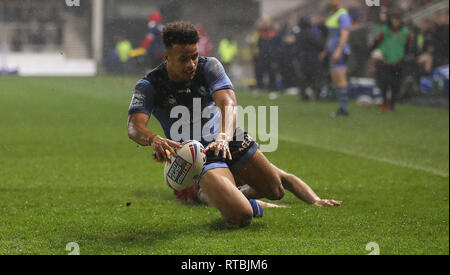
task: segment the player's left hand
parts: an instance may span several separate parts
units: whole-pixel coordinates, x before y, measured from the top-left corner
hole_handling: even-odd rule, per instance
[[[340,206],[342,203],[342,201],[328,200],[319,199],[313,204],[319,207],[327,207]]]
[[[207,146],[205,150],[207,151],[212,150],[214,150],[215,154],[215,156],[218,156],[220,152],[222,154],[222,158],[228,158],[229,160],[233,160],[232,159],[231,153],[229,147],[229,142],[224,139],[217,139],[217,140],[211,143]]]

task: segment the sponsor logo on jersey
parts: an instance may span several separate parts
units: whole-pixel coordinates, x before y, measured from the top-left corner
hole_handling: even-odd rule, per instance
[[[171,106],[173,106],[177,104],[177,100],[176,99],[173,95],[169,95],[168,99],[167,100],[168,104]]]
[[[145,94],[135,93],[132,98],[131,105],[131,107],[142,107],[144,106]]]
[[[205,96],[209,94],[208,93],[207,89],[203,86],[201,86],[198,91],[201,96]]]
[[[191,94],[192,92],[190,88],[185,88],[187,89],[178,90],[179,95],[180,94],[184,93],[187,94]]]

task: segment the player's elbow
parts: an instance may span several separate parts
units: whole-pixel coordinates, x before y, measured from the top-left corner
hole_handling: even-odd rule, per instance
[[[127,124],[127,130],[128,138],[132,140],[134,140],[136,136],[137,132],[135,128],[134,127],[133,123],[129,122]]]
[[[222,109],[227,108],[236,108],[237,106],[237,100],[233,90],[228,89],[226,90],[217,91],[213,96],[213,98],[217,106]]]
[[[284,197],[285,193],[285,192],[284,188],[280,185],[278,187],[277,185],[267,197],[271,200],[280,200]]]
[[[278,176],[273,179],[271,179],[272,185],[272,187],[269,193],[268,195],[267,193],[267,198],[271,200],[280,200],[284,197],[285,193],[285,190],[283,186],[283,176]]]
[[[228,103],[228,106],[232,106],[230,107],[235,108],[237,107],[237,103],[236,99],[230,99]]]
[[[226,96],[219,101],[218,105],[223,108],[233,108],[237,107],[237,102],[235,98],[231,96]]]
[[[237,102],[233,98],[229,98],[225,100],[222,105],[222,109],[225,110],[225,111],[227,115],[231,114],[236,115],[237,113]]]
[[[128,137],[130,140],[134,140],[134,135],[133,137],[132,132],[131,134],[129,130],[128,133]]]

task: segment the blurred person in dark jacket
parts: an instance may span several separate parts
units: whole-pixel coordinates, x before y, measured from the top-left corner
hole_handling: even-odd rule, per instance
[[[416,38],[417,48],[418,54],[422,54],[422,53],[430,51],[433,45],[433,38],[434,23],[433,21],[429,19],[425,19],[421,24]]]
[[[433,67],[433,59],[434,51],[433,42],[433,38],[434,33],[433,32],[434,22],[429,19],[425,19],[421,24],[421,25],[416,36],[416,49],[418,57],[417,62],[418,67],[416,72],[416,76],[419,77],[430,75],[432,71]]]
[[[320,89],[320,82],[321,78],[320,74],[321,64],[319,58],[318,58],[324,47],[324,42],[320,34],[313,30],[310,17],[306,16],[300,19],[299,23],[300,31],[298,34],[296,44],[299,52],[298,54],[300,66],[300,81],[299,86],[301,100],[308,100],[309,98],[306,92],[307,87],[311,88],[314,92],[316,99],[319,99]]]
[[[280,41],[279,34],[278,30],[274,27],[270,18],[264,18],[262,22],[258,31],[258,36],[259,64],[263,73],[257,76],[257,85],[262,87],[266,90],[270,90],[273,91],[277,90],[276,79],[277,81],[277,74],[278,54],[280,45]],[[264,77],[267,73],[269,80],[269,84],[264,84]]]
[[[297,19],[294,15],[280,32],[280,39],[281,45],[279,53],[280,53],[278,61],[279,62],[278,66],[282,79],[282,83],[283,89],[286,89],[298,86],[298,77],[296,65],[296,62],[298,58],[298,54],[297,37],[300,31],[300,28],[297,23]]]
[[[438,67],[449,64],[449,16],[448,12],[443,12],[439,14],[438,13],[436,25],[434,32],[433,44],[434,50],[434,58],[433,63],[435,68]]]
[[[255,25],[255,29],[251,35],[250,42],[250,52],[252,57],[253,67],[254,76],[255,76],[256,85],[257,90],[261,90],[265,87],[263,87],[263,82],[264,70],[261,64],[262,63],[261,61],[262,57],[260,56],[259,47],[259,31],[262,21],[258,20]]]

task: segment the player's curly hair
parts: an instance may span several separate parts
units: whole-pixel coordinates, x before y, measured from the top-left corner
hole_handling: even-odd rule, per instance
[[[166,25],[163,30],[163,41],[166,48],[170,48],[174,45],[189,45],[198,43],[199,39],[199,34],[197,29],[193,23],[182,21],[176,21],[178,22],[173,22]]]

